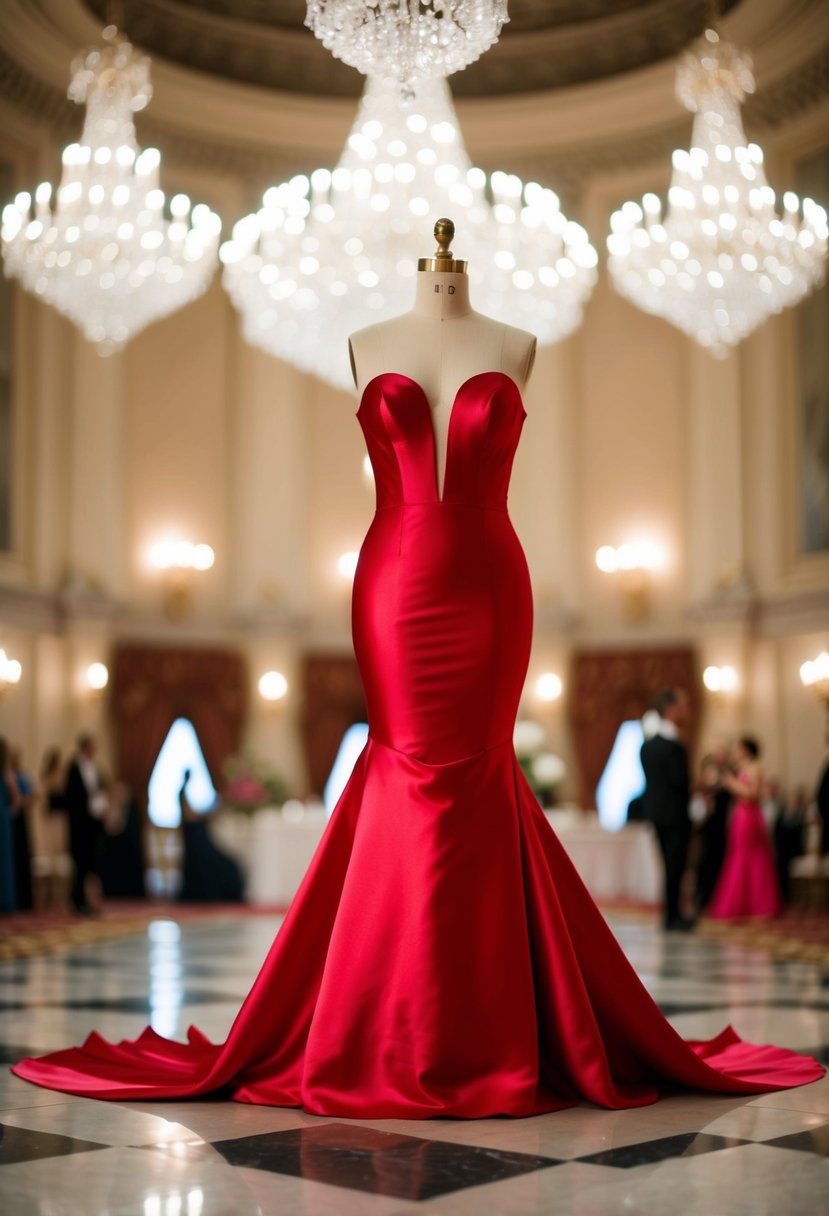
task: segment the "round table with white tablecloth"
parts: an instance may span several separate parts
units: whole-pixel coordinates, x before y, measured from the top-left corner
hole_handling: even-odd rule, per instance
[[[656,902],[660,899],[661,875],[658,854],[651,829],[646,824],[632,823],[615,832],[604,830],[594,813],[585,813],[575,808],[547,810],[546,815],[593,897],[600,902],[626,901],[644,903]],[[247,899],[251,904],[286,906],[297,890],[327,824],[325,813],[315,807],[300,815],[295,812],[289,818],[276,809],[260,810],[252,816],[242,861],[247,873]],[[237,852],[242,842],[236,841]]]

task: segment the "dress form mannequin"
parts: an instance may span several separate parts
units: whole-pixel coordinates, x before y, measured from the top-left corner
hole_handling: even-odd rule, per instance
[[[485,371],[502,371],[511,377],[522,392],[533,366],[537,338],[533,335],[471,310],[466,262],[454,259],[449,246],[454,235],[453,221],[440,218],[434,227],[438,248],[433,258],[419,259],[414,307],[406,314],[358,331],[349,340],[352,370],[359,393],[376,376],[386,371],[402,374],[417,382],[425,393],[432,413],[439,487],[443,485],[449,421],[457,391],[470,378]]]

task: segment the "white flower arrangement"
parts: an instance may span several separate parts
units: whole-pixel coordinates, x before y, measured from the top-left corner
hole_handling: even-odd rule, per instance
[[[548,742],[545,729],[541,724],[532,720],[524,719],[516,722],[513,738],[513,742],[517,758],[526,777],[536,796],[543,805],[553,805],[556,792],[566,776],[566,767],[562,759],[547,749]]]

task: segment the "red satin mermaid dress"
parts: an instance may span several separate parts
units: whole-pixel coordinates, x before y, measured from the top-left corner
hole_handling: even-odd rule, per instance
[[[527,1116],[587,1101],[615,1109],[652,1103],[665,1084],[726,1093],[754,1093],[808,1083],[824,1075],[819,1063],[782,1048],[744,1044],[730,1028],[710,1042],[687,1043],[672,1029],[641,984],[545,819],[515,759],[511,735],[529,657],[533,603],[526,562],[506,509],[510,470],[525,415],[517,386],[501,371],[471,377],[458,391],[450,421],[444,491],[438,496],[431,412],[422,388],[406,376],[386,372],[367,385],[358,414],[376,477],[377,509],[360,554],[353,592],[353,636],[368,706],[370,736],[290,910],[224,1044],[214,1045],[192,1028],[184,1045],[146,1031],[136,1040],[112,1045],[94,1032],[81,1047],[22,1061],[13,1071],[32,1082],[76,1094],[123,1100],[190,1096],[222,1088],[238,1101],[287,1106],[325,1115],[379,1118]]]

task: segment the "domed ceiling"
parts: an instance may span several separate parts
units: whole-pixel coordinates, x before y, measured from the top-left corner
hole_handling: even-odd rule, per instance
[[[107,20],[115,19],[129,39],[152,56],[154,98],[137,123],[142,146],[157,145],[168,163],[216,173],[244,192],[248,210],[271,183],[337,160],[365,80],[358,72],[335,59],[304,25],[306,0],[0,0],[0,98],[53,130],[57,144],[77,136],[79,113],[66,94],[70,64],[80,48],[95,42]],[[648,163],[669,164],[671,150],[688,141],[690,118],[673,96],[674,65],[680,52],[702,32],[714,0],[509,0],[509,19],[496,46],[451,80],[470,156],[486,169],[500,168],[551,184],[566,198],[575,197],[592,175]],[[724,33],[754,57],[758,87],[742,107],[748,133],[762,140],[766,131],[823,102],[829,94],[829,2],[825,0],[719,0]]]
[[[602,79],[673,57],[703,30],[711,6],[708,0],[509,0],[509,18],[498,44],[473,65],[452,78],[452,91],[458,97],[486,97],[546,90]],[[363,81],[358,72],[334,59],[304,25],[305,0],[121,0],[122,26],[129,38],[155,56],[222,78],[315,96],[358,97]],[[86,0],[86,5],[103,24],[110,6],[106,0]],[[720,11],[724,15],[740,5],[740,0],[722,0]]]

